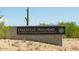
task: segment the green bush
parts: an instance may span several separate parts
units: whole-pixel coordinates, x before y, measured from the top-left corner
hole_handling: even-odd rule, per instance
[[[3,22],[1,22],[0,25],[0,38],[6,38],[7,33],[10,28],[9,26],[5,26]]]
[[[66,31],[65,37],[70,38],[79,38],[79,26],[75,24],[77,23],[74,22],[62,22],[58,24],[61,26],[65,26],[65,33]]]

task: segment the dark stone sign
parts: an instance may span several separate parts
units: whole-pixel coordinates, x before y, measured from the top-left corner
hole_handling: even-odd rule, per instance
[[[28,26],[24,27],[17,27],[17,34],[20,35],[33,34],[65,34],[65,27],[61,26]]]

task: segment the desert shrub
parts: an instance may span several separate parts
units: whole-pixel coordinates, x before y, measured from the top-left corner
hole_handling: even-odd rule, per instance
[[[7,33],[10,28],[9,26],[5,26],[3,22],[1,22],[0,25],[0,38],[6,38]]]
[[[79,38],[79,26],[75,24],[77,23],[74,22],[63,22],[59,23],[60,26],[64,26],[65,28],[65,35],[64,36],[68,38]]]

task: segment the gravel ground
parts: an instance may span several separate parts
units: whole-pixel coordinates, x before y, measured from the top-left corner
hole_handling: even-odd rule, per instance
[[[63,39],[63,46],[59,46],[51,44],[42,43],[40,42],[29,41],[25,40],[14,40],[10,39],[12,40],[8,39],[0,39],[0,51],[79,51],[79,39]]]

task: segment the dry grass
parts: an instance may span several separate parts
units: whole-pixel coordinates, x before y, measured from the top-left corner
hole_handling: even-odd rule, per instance
[[[1,50],[4,51],[79,51],[79,39],[63,39],[63,46],[60,46],[49,44],[38,42],[31,41],[23,40],[16,40],[4,39],[0,39],[0,52]]]

